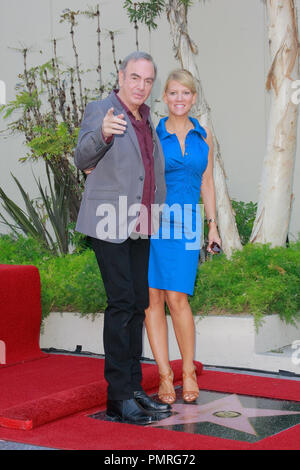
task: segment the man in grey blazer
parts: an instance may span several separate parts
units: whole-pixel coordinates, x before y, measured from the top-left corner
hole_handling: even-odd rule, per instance
[[[142,352],[142,334],[145,311],[149,303],[148,280],[149,235],[153,232],[153,215],[158,215],[156,208],[164,204],[166,193],[164,174],[164,159],[160,143],[151,120],[148,106],[144,104],[151,92],[156,75],[156,67],[151,56],[142,52],[134,52],[124,59],[119,72],[119,90],[114,91],[104,100],[90,102],[86,108],[75,153],[75,164],[88,175],[86,182],[76,228],[80,232],[90,236],[107,294],[107,304],[104,320],[105,377],[108,383],[106,415],[113,420],[139,424],[148,424],[170,410],[170,406],[150,399],[144,392],[141,384],[142,378],[140,359]]]

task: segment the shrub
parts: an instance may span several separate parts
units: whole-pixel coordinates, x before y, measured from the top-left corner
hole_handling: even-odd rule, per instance
[[[105,309],[106,297],[104,287],[93,251],[89,249],[87,249],[81,253],[68,254],[60,257],[49,254],[36,240],[20,236],[18,239],[13,239],[10,235],[0,236],[0,263],[5,264],[28,264],[37,266],[39,270],[41,281],[41,292],[42,314],[44,319],[51,311],[75,311],[83,313],[93,313]]]
[[[257,207],[257,203],[250,202],[246,203],[242,201],[238,201],[232,200],[232,206],[234,210],[235,214],[235,218],[238,230],[240,236],[241,242],[244,245],[248,243],[251,235],[252,230],[256,215]]]
[[[300,241],[290,244],[289,248],[282,247],[272,248],[268,245],[246,244],[241,251],[236,251],[230,260],[223,255],[214,256],[212,260],[199,265],[193,297],[188,298],[194,314],[223,313],[238,313],[245,312],[254,316],[255,324],[259,325],[265,315],[278,313],[283,321],[292,323],[299,318],[300,308]],[[83,314],[103,311],[106,304],[106,295],[96,259],[92,250],[88,248],[84,251],[57,257],[46,251],[34,240],[22,237],[14,239],[10,236],[0,236],[0,263],[9,264],[32,264],[38,267],[41,279],[42,310],[43,318],[51,311],[77,311]]]
[[[280,247],[272,248],[268,245],[250,244],[245,245],[241,251],[236,251],[230,260],[223,255],[216,256],[209,262],[202,264],[198,270],[194,294],[190,301],[193,312],[200,312],[204,313],[213,312],[246,312],[254,315],[256,326],[260,323],[264,315],[278,313],[281,319],[291,323],[299,317],[300,307],[300,241],[290,244],[290,248]]]

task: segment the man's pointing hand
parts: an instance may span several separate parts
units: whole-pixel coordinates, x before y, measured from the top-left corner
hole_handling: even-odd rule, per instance
[[[120,114],[116,116],[114,114],[114,109],[112,106],[107,112],[103,120],[102,129],[102,135],[105,140],[107,140],[117,134],[122,135],[125,131],[127,126],[127,122],[123,119],[125,114]],[[94,170],[94,167],[83,170],[85,174],[88,175]]]
[[[103,138],[108,139],[114,135],[123,135],[126,129],[127,123],[123,118],[124,118],[124,114],[120,114],[116,116],[114,114],[114,109],[112,106],[107,112],[103,120],[102,129]]]

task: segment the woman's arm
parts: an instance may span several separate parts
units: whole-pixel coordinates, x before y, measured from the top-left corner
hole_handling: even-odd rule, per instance
[[[208,252],[213,253],[212,246],[214,242],[221,246],[221,240],[218,231],[217,227],[216,214],[216,203],[213,170],[214,159],[213,152],[213,140],[211,131],[206,127],[204,127],[207,133],[206,141],[209,147],[208,162],[207,167],[202,177],[201,194],[209,229],[208,236]]]

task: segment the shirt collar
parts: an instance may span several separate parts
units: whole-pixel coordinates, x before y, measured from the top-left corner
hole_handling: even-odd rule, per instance
[[[165,123],[168,118],[168,116],[161,119],[157,127],[157,132],[161,140],[168,137],[172,135],[168,132],[166,128]],[[194,127],[195,128],[191,130],[198,133],[203,137],[206,138],[207,134],[204,128],[199,124],[198,120],[192,117],[189,117],[190,121],[193,123]]]

